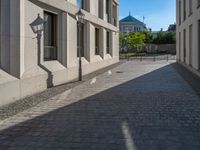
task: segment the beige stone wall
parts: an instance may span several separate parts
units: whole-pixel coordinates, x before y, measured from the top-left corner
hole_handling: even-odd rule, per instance
[[[53,0],[1,0],[0,7],[0,34],[1,32],[0,41],[0,106],[7,104],[24,97],[43,91],[49,86],[48,82],[49,72],[52,76],[52,82],[54,86],[68,82],[79,77],[78,76],[77,40],[77,21],[75,15],[78,10],[76,3],[76,0],[61,0],[57,1]],[[118,28],[105,20],[105,8],[102,8],[102,13],[104,18],[99,18],[98,4],[98,0],[87,0],[88,10],[82,10],[85,14],[84,28],[85,32],[84,45],[86,56],[82,58],[83,64],[83,75],[87,74],[99,69],[118,62]],[[29,24],[36,19],[39,13],[42,18],[44,15],[44,11],[48,11],[57,15],[57,22],[58,26],[57,31],[58,33],[57,37],[58,59],[53,61],[43,61],[43,37],[41,43],[41,66],[38,65],[38,48],[36,36],[32,31]],[[94,42],[95,36],[95,27],[100,28],[100,55],[95,55],[95,46]],[[106,54],[106,31],[111,32],[110,42],[112,54]],[[119,3],[116,0],[115,3]]]
[[[180,17],[179,10],[179,0],[176,1],[177,5],[177,60],[186,64],[187,65],[192,67],[197,70],[200,69],[200,52],[199,39],[200,31],[198,26],[198,22],[200,19],[200,7],[197,6],[197,0],[193,0],[192,3],[192,14],[189,13],[189,2],[190,1],[186,0],[186,20],[184,20],[183,16],[184,12],[183,5],[183,0],[180,0],[181,4],[181,24],[179,24],[179,15]],[[184,50],[183,46],[184,46],[183,32],[184,28],[186,31],[186,47],[185,62],[184,59]],[[191,40],[192,50],[190,47],[190,42],[189,44],[190,39],[189,34],[189,27],[191,24],[193,29],[192,36],[192,42]],[[181,35],[180,37],[178,36]]]

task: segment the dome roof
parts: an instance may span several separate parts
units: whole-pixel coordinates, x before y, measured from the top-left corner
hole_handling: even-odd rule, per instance
[[[120,20],[120,22],[123,22],[121,23],[125,22],[129,22],[130,24],[130,22],[134,23],[145,24],[132,16],[130,15]]]

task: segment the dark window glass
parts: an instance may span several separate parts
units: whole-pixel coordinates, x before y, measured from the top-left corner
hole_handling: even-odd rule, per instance
[[[200,68],[200,19],[198,22],[198,46],[199,58],[198,56],[199,60],[199,70]]]
[[[102,0],[98,0],[98,17],[102,19]]]
[[[99,42],[99,41],[100,37],[99,39],[100,34],[99,33],[99,29],[97,28],[95,28],[95,55],[100,55]]]
[[[181,1],[179,0],[179,6],[178,4],[179,8],[179,25],[181,25]]]
[[[200,7],[200,0],[197,0],[197,6]]]
[[[183,43],[184,57],[184,62],[186,62],[186,29],[184,29],[183,32]]]
[[[192,43],[193,39],[193,25],[190,25],[189,28],[189,64],[192,65],[192,55],[193,47]]]
[[[113,25],[116,26],[117,26],[117,5],[115,4],[113,4],[113,14],[112,12],[113,16]]]
[[[183,0],[183,6],[184,12],[183,10],[184,15],[183,13],[184,17],[184,21],[186,18],[186,0]]]
[[[109,14],[109,0],[106,0],[106,14]]]
[[[56,60],[57,58],[57,50],[56,43],[57,35],[56,31],[57,27],[57,16],[53,14],[48,12],[44,12],[45,19],[46,17],[47,19],[47,20],[45,24],[44,25],[44,60],[47,61],[52,60]]]
[[[189,0],[189,14],[190,16],[193,12],[192,8],[193,2],[193,0]]]
[[[108,55],[110,52],[110,32],[107,32],[106,37],[106,49]]]
[[[181,50],[182,52],[181,45],[182,47],[181,38],[181,32],[179,32],[179,61],[181,61]]]
[[[79,57],[79,52],[81,55],[81,57],[84,57],[84,24],[82,23],[79,24],[78,22],[77,27],[77,57]],[[80,48],[80,52],[79,50]]]
[[[109,0],[106,0],[106,13],[107,17],[106,15],[107,18],[106,18],[109,23],[110,21],[110,10],[109,12],[110,8]]]

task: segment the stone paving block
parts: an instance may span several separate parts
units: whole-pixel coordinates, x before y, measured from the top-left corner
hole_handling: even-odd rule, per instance
[[[133,147],[138,150],[200,150],[200,100],[199,96],[191,87],[173,68],[173,62],[160,61],[154,62],[145,61],[141,62],[135,61],[130,61],[119,66],[111,70],[112,74],[106,72],[96,77],[96,82],[91,85],[91,79],[79,85],[70,90],[62,90],[62,92],[56,91],[58,94],[39,104],[3,121],[0,122],[0,150],[14,149],[19,150],[32,150],[30,149],[39,150],[123,150],[128,150]],[[44,97],[48,97],[47,92]]]

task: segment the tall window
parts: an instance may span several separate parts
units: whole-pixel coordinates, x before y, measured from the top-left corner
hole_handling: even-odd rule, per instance
[[[179,61],[181,61],[181,53],[182,49],[181,48],[182,45],[181,40],[182,42],[181,37],[181,32],[179,32]]]
[[[198,55],[199,63],[199,70],[200,68],[200,19],[198,22],[198,49],[199,57]]]
[[[184,57],[184,62],[186,62],[186,29],[184,29],[183,32],[183,43]]]
[[[110,13],[109,15],[110,12],[109,11],[110,7],[109,9],[110,6],[109,1],[111,0],[106,0],[106,9],[107,21],[109,22],[110,21],[109,17]]]
[[[98,0],[98,17],[102,19],[103,19],[103,1],[102,0]]]
[[[47,20],[44,26],[44,59],[45,61],[56,60],[57,58],[57,16],[54,14],[48,12],[44,12],[44,17],[48,19]]]
[[[181,0],[179,0],[179,6],[178,4],[179,10],[179,25],[181,25]]]
[[[117,26],[117,4],[113,3],[113,14],[112,12],[113,16],[113,25],[116,26]]]
[[[100,55],[100,46],[99,48],[100,44],[99,46],[100,41],[99,43],[100,37],[99,39],[100,34],[99,33],[99,29],[97,28],[95,28],[95,55]]]
[[[107,54],[110,54],[110,33],[111,32],[107,31],[106,36],[106,50]]]
[[[192,65],[192,54],[193,48],[192,44],[193,38],[193,27],[191,24],[189,27],[189,65]]]
[[[82,58],[83,56],[84,58],[84,24],[82,23],[79,24],[78,22],[77,27],[77,56],[78,58],[80,53]],[[80,52],[79,50],[80,48]]]
[[[193,12],[193,0],[189,0],[189,17]]]
[[[197,7],[200,7],[200,0],[197,0]]]
[[[186,0],[183,0],[183,19],[185,22],[186,18]]]

